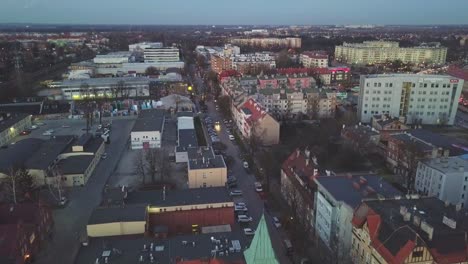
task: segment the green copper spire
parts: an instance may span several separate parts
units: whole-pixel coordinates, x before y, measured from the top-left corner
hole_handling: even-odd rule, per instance
[[[272,245],[264,214],[263,214],[260,220],[255,233],[254,237],[249,248],[244,251],[244,256],[247,264],[280,264],[276,258]]]

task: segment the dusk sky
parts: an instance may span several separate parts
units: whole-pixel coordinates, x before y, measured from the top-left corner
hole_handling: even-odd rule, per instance
[[[306,24],[310,25],[325,24],[468,24],[468,0],[237,0],[233,1],[219,0],[64,0],[0,0],[0,23],[58,23],[97,24],[233,24]]]

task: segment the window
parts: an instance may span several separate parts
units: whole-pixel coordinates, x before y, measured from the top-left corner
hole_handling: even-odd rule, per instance
[[[416,250],[418,251],[413,251],[412,258],[419,258],[423,257],[423,250]]]

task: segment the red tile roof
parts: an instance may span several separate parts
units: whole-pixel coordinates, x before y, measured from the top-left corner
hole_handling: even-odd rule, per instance
[[[285,173],[288,177],[294,177],[294,172],[296,172],[296,174],[302,175],[308,178],[310,182],[308,183],[313,182],[313,178],[314,178],[318,175],[314,175],[314,169],[316,169],[315,163],[311,160],[310,160],[308,165],[306,165],[306,160],[305,153],[300,151],[299,149],[296,149],[296,151],[292,152],[288,158],[283,162],[282,168]],[[293,171],[290,171],[292,167]],[[298,154],[299,151],[299,156]]]
[[[240,108],[243,109],[243,108],[247,109],[250,113],[251,114],[249,118],[248,117],[247,122],[256,121],[263,118],[267,113],[266,112],[259,103],[258,103],[253,99],[250,98],[250,99],[245,102]]]

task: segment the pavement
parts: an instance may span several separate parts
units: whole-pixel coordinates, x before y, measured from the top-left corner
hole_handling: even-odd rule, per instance
[[[249,210],[248,214],[255,220],[248,226],[255,229],[262,214],[265,213],[268,226],[270,231],[270,235],[277,258],[280,263],[291,263],[291,261],[285,254],[285,249],[283,244],[283,240],[288,238],[282,228],[277,229],[273,224],[272,216],[279,216],[279,212],[266,211],[264,208],[264,202],[254,188],[254,183],[256,180],[255,175],[247,173],[242,164],[242,160],[238,157],[240,151],[237,145],[230,141],[226,132],[226,128],[222,120],[223,119],[220,113],[215,110],[215,105],[211,102],[207,102],[208,107],[208,111],[207,115],[211,117],[215,123],[215,121],[220,121],[222,128],[220,133],[218,133],[220,139],[227,147],[226,151],[227,155],[231,156],[235,161],[231,167],[232,175],[236,177],[238,182],[238,187],[234,189],[242,190],[243,194],[242,197],[233,198],[235,202],[245,202]]]
[[[75,187],[70,190],[68,194],[68,198],[69,202],[65,208],[53,210],[53,216],[55,222],[52,239],[46,242],[44,247],[37,257],[35,263],[40,264],[50,264],[55,263],[68,264],[72,264],[80,247],[80,236],[85,229],[89,217],[93,209],[100,204],[102,196],[102,191],[108,180],[117,166],[124,150],[128,148],[129,139],[129,135],[134,123],[131,118],[124,118],[120,119],[114,118],[112,124],[112,130],[110,136],[111,143],[106,145],[107,159],[100,161],[91,177],[84,187]],[[53,121],[44,121],[45,126],[53,127],[53,124],[59,126],[60,122],[68,122],[63,120],[55,120]],[[82,126],[78,121],[77,125]]]

